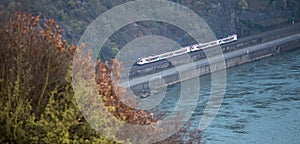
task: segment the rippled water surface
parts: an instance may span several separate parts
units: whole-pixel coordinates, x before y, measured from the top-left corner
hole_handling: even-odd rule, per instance
[[[225,97],[217,115],[210,125],[202,134],[203,142],[208,144],[221,143],[259,143],[290,144],[296,144],[300,143],[300,50],[296,50],[277,56],[267,58],[254,62],[235,67],[227,70],[227,85]],[[191,119],[192,123],[199,123],[203,109],[209,93],[210,85],[204,82],[210,80],[209,76],[200,77],[201,83],[201,90],[198,105]],[[168,88],[167,96],[160,106],[160,109],[167,112],[172,110],[178,101],[180,90],[180,84]]]

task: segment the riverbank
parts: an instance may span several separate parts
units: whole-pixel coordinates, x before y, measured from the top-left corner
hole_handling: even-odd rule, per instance
[[[136,95],[140,95],[147,96],[151,95],[149,85],[149,81],[151,81],[155,78],[164,79],[165,83],[160,83],[164,85],[157,85],[157,90],[160,87],[171,85],[179,82],[185,80],[195,77],[208,74],[212,72],[218,71],[224,69],[222,65],[225,59],[226,68],[237,66],[242,64],[257,60],[274,55],[277,55],[300,47],[300,34],[296,34],[294,35],[288,36],[256,45],[237,50],[230,52],[224,54],[224,58],[219,56],[212,57],[210,62],[206,59],[202,60],[189,64],[170,69],[156,73],[141,77],[132,79],[128,82],[121,83],[121,85],[127,88],[131,88],[131,89]],[[176,70],[181,69],[181,73],[188,77],[181,78]],[[196,69],[193,67],[196,66]]]

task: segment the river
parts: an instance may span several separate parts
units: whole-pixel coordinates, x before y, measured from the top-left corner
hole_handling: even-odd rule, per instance
[[[276,56],[270,57],[257,61],[238,66],[233,68],[227,69],[227,81],[225,97],[221,106],[215,118],[212,122],[202,133],[202,142],[209,144],[239,144],[243,143],[260,144],[293,144],[300,143],[300,50],[296,50]],[[200,122],[203,109],[207,101],[210,88],[210,84],[202,82],[210,79],[210,75],[200,77],[201,85],[201,90],[198,105],[190,121],[196,125]],[[180,90],[180,83],[167,88],[166,96],[162,103],[159,105],[159,109],[164,112],[171,112],[178,101]]]

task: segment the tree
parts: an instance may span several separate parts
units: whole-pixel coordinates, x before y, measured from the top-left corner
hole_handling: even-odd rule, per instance
[[[248,4],[246,0],[239,0],[238,3],[239,7],[243,10],[247,10],[248,8]]]
[[[116,57],[118,55],[119,51],[120,50],[116,47],[113,47],[112,49],[112,53],[113,57]]]
[[[76,48],[75,46],[68,45],[66,41],[62,39],[62,29],[56,24],[54,20],[48,20],[42,21],[39,16],[33,16],[29,14],[23,14],[15,13],[14,18],[10,19],[9,25],[0,30],[0,87],[0,143],[8,142],[19,143],[82,143],[86,142],[103,143],[112,143],[113,141],[106,138],[90,127],[84,119],[75,103],[73,96],[71,70],[71,65],[73,54]]]

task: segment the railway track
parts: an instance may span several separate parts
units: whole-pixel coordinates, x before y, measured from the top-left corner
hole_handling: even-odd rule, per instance
[[[270,41],[283,37],[295,34],[300,33],[300,23],[296,24],[283,27],[282,28],[269,31],[254,35],[242,38],[239,38],[238,41],[221,45],[221,46],[223,53],[227,53],[241,49],[255,45],[256,45]],[[143,76],[157,72],[169,69],[173,67],[173,65],[167,60],[161,60],[155,62],[143,65],[133,65],[130,70],[129,75],[130,78],[140,77]],[[199,60],[204,59],[206,58],[204,52],[202,51],[195,51],[188,54],[196,61]]]

